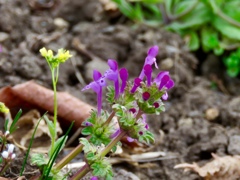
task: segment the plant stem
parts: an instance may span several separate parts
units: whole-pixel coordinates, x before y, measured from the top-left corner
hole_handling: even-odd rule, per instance
[[[10,163],[6,161],[5,162],[5,163],[1,169],[0,172],[0,176],[4,175],[3,174],[10,165]]]
[[[126,135],[126,131],[122,130],[120,130],[120,133],[101,151],[100,156],[103,157],[109,152],[110,152],[110,151],[122,138],[123,137]],[[78,180],[84,177],[90,170],[90,168],[88,164],[86,164],[69,180]]]
[[[59,162],[53,167],[57,170],[60,170],[74,158],[80,153],[81,153],[82,149],[83,149],[83,145],[81,144],[79,144],[75,149],[70,152],[70,154],[69,154],[63,158],[60,162]],[[104,125],[108,125],[111,121],[115,114],[115,112],[113,111],[108,118],[104,124]],[[90,139],[91,136],[88,136],[87,139]]]
[[[119,132],[118,136],[115,137],[105,148],[101,151],[100,156],[104,157],[108,152],[110,152],[113,147],[127,134],[126,131],[120,129],[120,134]]]
[[[114,116],[115,115],[115,111],[113,111],[105,122],[104,125],[104,126],[109,124]]]
[[[60,170],[74,158],[80,153],[81,153],[82,149],[83,149],[83,145],[81,144],[79,144],[74,150],[69,153],[71,154],[69,154],[63,158],[60,162],[59,162],[53,167],[57,170]]]
[[[49,154],[53,154],[54,150],[55,140],[56,140],[56,136],[57,130],[56,132],[57,122],[57,105],[58,107],[57,100],[57,91],[56,87],[57,85],[58,75],[59,67],[56,68],[58,69],[54,68],[51,68],[52,78],[52,82],[54,94],[54,112],[53,112],[54,114],[53,123],[55,131],[53,137],[51,137],[51,151],[50,151],[51,153]],[[55,69],[56,71],[57,69],[56,74],[55,73]]]

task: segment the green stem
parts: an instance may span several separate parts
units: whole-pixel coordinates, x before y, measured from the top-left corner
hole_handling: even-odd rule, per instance
[[[100,156],[102,157],[107,156],[105,155],[109,153],[107,152],[110,152],[113,147],[126,135],[126,131],[121,130],[119,134],[101,151]],[[90,170],[90,168],[88,164],[86,164],[69,180],[78,180],[84,177]]]
[[[109,153],[113,147],[127,134],[126,131],[122,130],[121,129],[119,135],[114,138],[102,151],[100,154],[100,156],[105,157],[103,156],[107,155],[108,151]]]
[[[58,170],[62,169],[66,164],[67,164],[80,153],[81,153],[82,149],[83,149],[83,145],[81,144],[79,144],[71,153],[66,156],[60,161],[55,165],[55,169]],[[104,124],[104,126],[109,124],[111,121],[115,114],[115,112],[113,111],[108,118]],[[88,136],[87,139],[90,139],[91,136]]]
[[[56,164],[54,168],[57,170],[60,170],[74,158],[80,153],[81,153],[82,149],[83,149],[83,145],[81,144],[79,144],[74,150],[69,153],[71,154],[69,154],[65,157],[59,162]]]
[[[58,69],[54,68],[51,68],[52,78],[52,82],[54,94],[54,116],[53,120],[54,128],[56,131],[57,123],[57,109],[58,111],[57,106],[58,106],[57,101],[57,89],[56,89],[58,77],[59,67],[56,68]],[[54,150],[55,143],[56,137],[57,130],[56,132],[55,130],[53,137],[50,138],[52,138],[51,143],[51,154],[53,154]],[[56,72],[54,71],[56,70]]]
[[[4,175],[3,174],[10,165],[10,163],[6,161],[5,162],[5,163],[1,169],[0,172],[0,176]]]

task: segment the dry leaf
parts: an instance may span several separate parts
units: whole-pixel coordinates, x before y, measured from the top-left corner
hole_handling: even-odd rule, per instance
[[[185,171],[190,170],[194,171],[200,175],[200,176],[205,178],[207,180],[235,180],[239,178],[240,176],[240,156],[228,156],[220,157],[215,154],[212,153],[214,160],[213,160],[202,167],[200,167],[195,163],[191,164],[185,163],[176,165],[174,168],[184,168]]]
[[[48,111],[49,113],[53,113],[53,91],[37,84],[33,81],[28,81],[28,82],[11,87],[5,87],[0,90],[0,102],[4,102],[6,105],[8,107],[12,110],[18,111],[20,108],[24,110],[35,109],[40,109],[44,112]],[[74,125],[75,129],[80,127],[82,122],[89,117],[91,109],[93,109],[93,107],[71,95],[65,92],[57,92],[58,100],[58,119],[60,123],[63,127],[69,127],[69,124],[73,121],[75,121]]]
[[[31,110],[20,118],[17,123],[18,128],[12,135],[12,139],[13,137],[14,144],[23,149],[27,149],[33,133],[36,126],[41,116],[39,112],[36,110]],[[35,135],[31,150],[33,151],[46,153],[48,150],[51,144],[51,136],[46,123],[44,120],[41,120],[37,129]],[[62,132],[59,123],[57,123],[57,126],[56,131],[59,136]],[[52,117],[48,116],[49,119],[52,120]]]

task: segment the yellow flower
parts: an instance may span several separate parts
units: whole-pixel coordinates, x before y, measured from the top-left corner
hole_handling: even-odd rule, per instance
[[[0,112],[3,113],[8,113],[9,111],[9,110],[5,105],[4,103],[0,102]]]
[[[42,56],[46,58],[51,59],[53,58],[53,52],[54,51],[50,50],[47,51],[45,47],[44,47],[40,49],[40,52]]]
[[[65,50],[61,48],[61,49],[58,50],[58,54],[56,55],[56,59],[61,63],[63,63],[71,57],[73,56],[68,52],[70,51],[66,50]]]

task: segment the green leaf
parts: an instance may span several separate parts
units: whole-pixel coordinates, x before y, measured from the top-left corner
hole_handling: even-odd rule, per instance
[[[38,166],[39,167],[46,165],[47,165],[48,161],[48,160],[44,154],[36,153],[34,154],[32,154],[31,157],[31,163]]]
[[[114,102],[115,97],[114,99],[115,93],[115,91],[113,86],[107,86],[107,89],[108,91],[106,95],[107,97],[107,101],[111,104],[115,103]]]
[[[60,145],[60,149],[59,152],[62,150],[65,145],[65,144],[67,140],[67,137],[69,136],[64,137],[66,136],[61,136],[63,137],[58,138],[54,144],[54,148],[53,151],[56,151],[57,147],[58,149]],[[49,154],[50,158],[52,155],[53,154]]]
[[[5,132],[9,129],[8,128],[9,119],[6,119],[4,124],[4,128]]]
[[[83,149],[85,153],[93,152],[94,154],[96,151],[96,147],[89,143],[89,141],[85,138],[80,138],[80,143],[84,145]]]
[[[187,35],[185,36],[188,36],[187,40],[189,38],[188,42],[188,46],[190,50],[194,51],[198,49],[200,45],[199,40],[197,33],[192,31],[193,32],[191,32]]]
[[[214,49],[215,48],[219,46],[218,33],[217,31],[213,29],[208,27],[204,27],[203,29],[202,27],[201,34],[201,38],[203,49],[206,53],[207,52]]]
[[[44,118],[48,126],[49,131],[51,136],[51,140],[54,141],[56,140],[53,138],[55,138],[55,134],[56,134],[53,122],[50,120],[48,118],[45,114],[44,117]]]
[[[88,126],[90,127],[86,127],[82,129],[81,133],[84,135],[91,135],[92,133],[92,127]]]
[[[210,21],[212,18],[212,14],[209,8],[204,4],[200,2],[199,2],[196,8],[195,8],[189,13],[183,17],[178,20],[178,22],[173,22],[167,27],[173,30],[178,32],[181,30],[189,28],[194,28],[198,27],[203,24]]]
[[[224,20],[219,17],[215,17],[214,19],[213,17],[212,23],[215,28],[224,35],[229,38],[235,40],[240,40],[240,28],[234,26],[230,24]]]
[[[16,115],[11,125],[9,131],[11,135],[17,128],[16,124],[20,117],[22,113],[22,112],[21,108]]]

